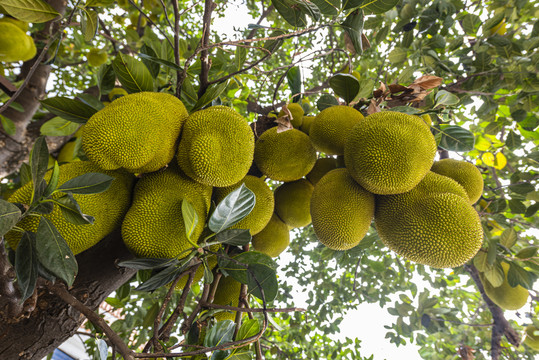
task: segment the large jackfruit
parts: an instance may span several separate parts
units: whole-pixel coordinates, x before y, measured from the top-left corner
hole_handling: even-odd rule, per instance
[[[182,200],[187,200],[192,204],[198,214],[198,222],[191,236],[192,242],[196,243],[203,230],[206,218],[210,208],[212,188],[194,181],[174,167],[161,172],[150,174],[138,181],[135,187],[132,205],[126,215],[122,225],[122,237],[128,249],[134,254],[140,257],[157,258],[182,258],[188,254],[184,251],[192,247],[187,238],[182,212]]]
[[[311,171],[316,161],[316,152],[308,136],[299,130],[293,129],[277,133],[277,127],[273,127],[262,134],[257,141],[255,147],[254,160],[257,166],[263,174],[274,180],[283,181],[294,181],[303,177]]]
[[[256,202],[254,207],[250,213],[243,219],[232,227],[234,229],[249,229],[251,234],[254,235],[260,232],[267,224],[269,222],[274,210],[274,196],[272,191],[263,179],[250,175],[248,175],[236,184],[225,188],[215,188],[213,195],[216,203],[218,203],[234,190],[238,188],[243,184],[255,194]]]
[[[288,246],[290,242],[289,228],[285,223],[281,221],[277,215],[273,214],[270,220],[264,229],[252,238],[252,244],[255,250],[267,254],[268,256],[275,257],[279,256]]]
[[[539,329],[532,325],[526,327],[525,332],[526,334],[523,343],[532,349],[536,351],[539,351]]]
[[[313,144],[318,151],[323,152],[329,155],[343,155],[344,151],[345,143],[353,127],[365,118],[358,110],[352,107],[339,105],[330,107],[323,110],[316,116],[310,128],[309,135]]]
[[[194,180],[207,185],[222,187],[233,185],[240,181],[247,173],[253,161],[254,143],[254,134],[245,119],[233,109],[223,106],[215,106],[191,114],[185,123],[178,150],[178,162],[183,171]]]
[[[435,162],[432,166],[431,171],[451,178],[459,183],[465,189],[470,200],[470,204],[474,204],[480,198],[483,192],[483,180],[481,172],[473,164],[463,161],[452,159],[444,159]]]
[[[302,107],[299,103],[291,103],[286,106],[292,115],[292,119],[290,119],[291,124],[294,128],[299,129],[303,122],[304,111]],[[283,109],[278,113],[278,117],[281,117],[285,115],[285,111]]]
[[[357,184],[344,168],[329,171],[316,185],[313,192],[310,206],[313,228],[320,242],[329,248],[336,250],[346,250],[358,245],[369,229],[375,210],[375,200],[373,195]]]
[[[321,158],[317,159],[313,168],[305,177],[313,184],[313,186],[317,184],[320,179],[328,172],[337,168],[337,159],[330,157],[326,158]]]
[[[417,185],[431,168],[437,149],[435,140],[428,127],[420,117],[401,113],[387,111],[371,114],[361,121],[352,129],[346,142],[344,156],[346,166],[351,175],[359,184],[372,193],[384,195],[397,194],[409,191]]]
[[[93,115],[84,126],[82,137],[83,148],[88,158],[104,169],[110,170],[123,168],[133,173],[144,173],[156,171],[168,164],[172,159],[176,150],[176,141],[179,136],[182,126],[188,114],[182,102],[174,96],[164,93],[140,92],[121,97]]]
[[[378,233],[383,243],[398,254],[412,261],[437,268],[456,267],[462,265],[473,257],[481,246],[483,238],[482,226],[478,214],[470,204],[465,190],[456,181],[435,173],[429,172],[421,182],[411,191],[401,194],[376,197],[376,203],[375,222]]]
[[[504,280],[501,286],[495,287],[494,288],[481,272],[480,277],[486,294],[494,303],[503,309],[508,310],[517,310],[523,307],[527,302],[529,294],[528,290],[519,285],[513,287],[509,284],[507,276],[510,266],[508,263],[502,262],[501,264],[504,274]]]
[[[0,22],[0,62],[9,62],[26,61],[31,59],[35,56],[37,51],[33,39],[24,32],[20,27],[9,20],[2,18]]]
[[[122,172],[114,171],[104,171],[88,161],[80,161],[60,166],[59,186],[69,180],[86,173],[93,172],[103,173],[115,177],[107,191],[101,193],[85,195],[77,194],[73,195],[84,214],[93,216],[95,219],[93,224],[77,225],[68,222],[63,216],[59,206],[55,205],[52,212],[44,216],[54,224],[74,254],[78,254],[94,245],[120,225],[130,203],[133,180],[132,175]],[[31,198],[33,183],[29,182],[19,189],[9,198],[9,202],[15,202],[29,204]],[[25,230],[35,232],[39,223],[39,217],[29,216],[20,221],[17,226]],[[11,248],[16,249],[22,233],[11,231],[4,237]],[[48,182],[52,172],[50,171],[44,176]],[[60,198],[64,193],[53,194],[53,198]]]
[[[311,223],[310,206],[311,197],[314,189],[312,184],[307,179],[299,179],[299,180],[282,184],[276,189],[274,194],[275,198],[275,212],[283,222],[291,228],[295,228],[307,226]]]
[[[215,293],[213,302],[214,304],[231,306],[233,307],[237,307],[239,303],[239,299],[241,288],[241,283],[237,281],[230,276],[226,277],[222,276],[220,279]],[[223,311],[215,314],[214,316],[217,321],[230,320],[235,321],[236,311]]]

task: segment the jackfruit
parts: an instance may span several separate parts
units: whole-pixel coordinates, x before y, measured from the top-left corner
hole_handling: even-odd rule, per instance
[[[77,161],[81,161],[78,155],[81,145],[81,141],[80,136],[82,135],[82,131],[83,127],[80,127],[77,131],[69,141],[63,145],[58,155],[57,160],[60,163]]]
[[[278,216],[274,213],[265,228],[257,234],[252,237],[252,244],[255,250],[267,254],[268,256],[275,257],[279,256],[288,246],[290,242],[289,228],[285,223],[280,220]]]
[[[510,266],[507,262],[501,262],[504,274],[504,280],[501,286],[497,287],[493,287],[487,279],[480,272],[480,277],[486,294],[496,305],[505,310],[517,310],[523,307],[527,302],[529,294],[527,289],[519,285],[513,287],[509,284],[507,276]]]
[[[88,158],[102,168],[108,170],[123,168],[132,173],[144,173],[156,171],[168,164],[173,158],[176,148],[176,141],[179,136],[182,126],[188,114],[182,102],[174,96],[164,93],[141,92],[124,96],[116,100],[93,115],[84,126],[82,141],[84,151]]]
[[[371,114],[357,124],[351,131],[345,146],[344,158],[346,166],[352,177],[367,190],[373,193],[383,195],[399,194],[413,189],[423,178],[431,168],[437,149],[435,140],[428,127],[420,117],[401,113],[387,111]]]
[[[185,123],[178,149],[178,163],[184,172],[195,181],[208,185],[219,187],[226,187],[237,183],[245,177],[253,161],[254,145],[254,135],[246,120],[241,115],[231,108],[223,106],[214,106],[207,109],[198,111],[190,115]]]
[[[321,158],[317,159],[315,164],[313,168],[305,177],[315,186],[319,180],[327,173],[332,170],[337,168],[337,163],[335,158],[330,157],[326,158]]]
[[[275,191],[275,212],[283,222],[291,228],[295,228],[307,226],[311,223],[310,206],[311,197],[313,192],[313,186],[307,179],[299,179],[299,180],[282,184]]]
[[[431,171],[451,178],[459,183],[466,191],[471,204],[474,204],[481,196],[483,192],[483,180],[481,172],[472,164],[464,161],[460,161],[453,159],[444,159],[435,162],[432,166]]]
[[[523,344],[527,345],[527,346],[536,351],[539,351],[539,329],[532,325],[528,326],[527,326],[525,330],[526,334]]]
[[[339,250],[346,250],[354,247],[359,244],[366,234],[370,226],[375,210],[375,200],[373,195],[357,184],[344,168],[329,171],[316,185],[312,195],[310,207],[313,229],[320,242],[330,249]]]
[[[2,21],[0,24],[0,62],[9,62],[26,61],[31,59],[35,56],[37,51],[33,39],[28,35],[17,25],[8,21]]]
[[[239,303],[239,299],[241,288],[241,283],[237,281],[230,276],[226,277],[222,276],[220,279],[215,293],[213,302],[214,304],[231,306],[233,307],[237,307]],[[223,311],[215,314],[214,316],[217,321],[230,320],[235,321],[236,311]]]
[[[348,106],[332,106],[321,111],[316,117],[310,129],[309,136],[314,146],[318,151],[323,152],[329,155],[343,155],[344,151],[345,143],[353,127],[365,118],[358,110]]]
[[[171,167],[164,171],[147,175],[138,181],[135,187],[133,202],[122,223],[122,237],[128,249],[137,256],[152,258],[184,258],[187,254],[186,250],[192,247],[187,238],[182,211],[182,200],[187,200],[193,205],[198,217],[198,222],[191,235],[191,241],[195,244],[203,230],[207,215],[210,209],[212,188],[194,181],[183,174],[175,167]]]
[[[292,115],[292,119],[290,119],[292,126],[297,129],[302,125],[303,119],[304,111],[302,107],[299,103],[291,103],[286,106]],[[278,113],[278,117],[284,116],[285,114],[284,110],[282,110]]]
[[[91,48],[86,56],[89,65],[93,67],[98,67],[105,63],[107,60],[108,56],[106,52],[102,49],[92,48],[92,50]]]
[[[421,182],[411,191],[401,194],[376,197],[375,225],[379,235],[384,244],[401,256],[415,262],[437,268],[457,267],[472,259],[481,246],[483,238],[482,226],[478,215],[474,208],[469,204],[466,192],[456,181],[430,171]]]
[[[29,28],[29,24],[26,22],[10,17],[2,17],[4,18],[0,18],[0,23],[2,22],[11,23],[15,25],[21,29],[22,31],[26,33],[27,32]]]
[[[315,118],[315,116],[303,116],[303,120],[301,125],[299,128],[299,130],[307,134],[308,136],[310,133],[310,128]]]
[[[125,89],[121,88],[115,88],[111,90],[108,95],[109,100],[112,101],[124,96],[128,95],[127,91]]]
[[[299,130],[293,129],[277,133],[277,126],[266,131],[260,136],[255,145],[254,160],[257,166],[263,174],[274,180],[283,181],[295,181],[307,175],[312,169],[316,161],[316,152],[308,136]]]
[[[55,205],[52,213],[43,216],[53,223],[75,255],[89,248],[94,245],[120,225],[123,218],[128,209],[132,191],[133,177],[129,174],[121,172],[104,171],[88,161],[60,165],[60,172],[58,184],[60,185],[73,178],[89,172],[99,172],[115,177],[107,191],[101,193],[85,195],[74,194],[73,196],[80,206],[82,213],[95,217],[94,224],[76,225],[69,222],[64,218],[58,205]],[[31,198],[33,183],[30,181],[18,190],[9,198],[9,202],[15,202],[29,204]],[[39,217],[29,216],[20,221],[17,226],[25,230],[35,232],[39,223]],[[18,232],[12,231],[6,234],[5,238],[11,249],[16,249],[22,234]],[[52,173],[50,170],[44,177],[48,182]],[[61,197],[63,193],[53,194],[54,199]]]
[[[243,184],[252,191],[255,195],[256,200],[255,205],[251,212],[243,219],[232,227],[234,229],[249,229],[251,234],[254,235],[260,232],[267,224],[269,222],[274,210],[274,196],[272,191],[263,179],[249,175],[248,174],[246,177],[236,184],[225,188],[214,188],[214,199],[217,204],[221,201],[234,190],[238,188]]]

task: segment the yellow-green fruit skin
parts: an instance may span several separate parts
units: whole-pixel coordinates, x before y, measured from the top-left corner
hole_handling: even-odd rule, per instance
[[[140,92],[121,97],[93,115],[85,125],[82,135],[82,142],[84,151],[88,158],[102,168],[108,170],[123,168],[132,173],[146,173],[159,170],[171,161],[176,151],[176,141],[179,136],[182,126],[188,114],[182,102],[174,96],[164,93]]]
[[[337,160],[334,158],[328,157],[330,158],[321,158],[317,159],[315,164],[313,168],[306,176],[307,180],[309,180],[313,185],[313,186],[317,184],[320,179],[328,172],[337,168]]]
[[[309,135],[313,144],[318,151],[323,152],[329,155],[343,155],[344,151],[345,143],[353,127],[365,118],[360,112],[353,108],[348,106],[342,106],[338,105],[327,108],[321,111],[316,117],[310,129]]]
[[[254,235],[260,232],[268,223],[274,211],[274,195],[272,191],[263,179],[250,175],[248,175],[238,183],[229,187],[221,188],[214,188],[213,196],[217,204],[233,191],[238,188],[243,184],[255,194],[256,201],[253,210],[243,219],[232,227],[234,229],[249,229],[251,234]]]
[[[315,118],[315,116],[304,116],[303,119],[301,126],[300,125],[299,129],[308,135],[310,134],[310,128]]]
[[[0,24],[0,62],[9,62],[26,61],[31,59],[35,56],[37,51],[32,38],[25,33],[20,27],[9,21],[2,21]]]
[[[276,189],[274,194],[275,198],[275,212],[283,222],[291,228],[295,228],[307,226],[311,223],[310,206],[310,202],[314,187],[308,180],[304,179],[285,183],[281,185]]]
[[[237,307],[239,302],[239,297],[241,289],[241,283],[235,280],[230,276],[226,277],[222,276],[220,279],[215,293],[213,302],[214,304],[231,306],[233,307]],[[217,321],[230,320],[235,321],[236,312],[223,311],[215,314],[214,316]]]
[[[29,28],[29,24],[28,23],[14,18],[8,17],[2,17],[4,18],[0,18],[0,23],[2,22],[11,23],[15,25],[20,28],[23,32],[27,32]]]
[[[381,240],[387,247],[405,258],[420,264],[428,265],[435,268],[452,268],[462,265],[475,256],[482,244],[483,234],[481,223],[478,215],[474,208],[470,205],[465,191],[456,181],[438,174],[429,172],[416,188],[408,192],[401,194],[376,197],[375,225]]]
[[[108,57],[107,53],[99,49],[93,48],[92,48],[87,55],[87,60],[89,65],[93,67],[98,67],[105,63],[106,62]]]
[[[471,204],[473,204],[478,201],[482,194],[484,184],[481,172],[479,171],[477,167],[470,163],[453,159],[442,159],[434,163],[431,169],[434,172],[451,178],[459,183],[466,191]]]
[[[297,129],[302,125],[303,121],[304,111],[302,107],[299,103],[291,103],[286,106],[292,115],[292,119],[290,120],[293,127]],[[285,115],[285,114],[284,110],[282,110],[278,113],[278,117]]]
[[[403,193],[411,190],[419,183],[431,168],[436,153],[437,147],[434,137],[431,133],[429,128],[420,117],[401,113],[387,111],[371,114],[361,121],[352,129],[346,142],[344,156],[346,166],[352,177],[367,190],[375,194],[386,195]]]
[[[523,307],[527,302],[529,294],[528,290],[519,285],[513,287],[509,284],[507,276],[510,266],[508,263],[503,262],[501,263],[504,273],[504,280],[501,286],[497,287],[493,287],[487,279],[481,274],[481,279],[486,295],[498,306],[505,310],[517,310]]]
[[[210,208],[212,188],[194,181],[173,167],[163,171],[147,175],[138,181],[135,187],[133,202],[123,221],[122,228],[122,236],[125,244],[130,251],[138,257],[157,258],[168,258],[183,257],[188,254],[183,251],[192,247],[187,238],[182,212],[182,200],[186,200],[192,204],[198,216],[198,222],[191,236],[192,243],[196,243],[203,230],[206,218]]]
[[[95,172],[103,173],[115,177],[107,191],[96,194],[84,195],[74,194],[73,196],[78,203],[83,213],[95,217],[94,224],[76,225],[65,220],[59,206],[55,205],[51,214],[43,215],[54,224],[74,254],[78,254],[94,245],[120,225],[123,218],[130,204],[133,180],[132,175],[122,172],[104,171],[88,161],[80,162],[70,163],[60,166],[59,185],[71,179],[86,173]],[[29,204],[31,196],[33,184],[29,182],[19,189],[9,198],[9,202],[15,202]],[[26,217],[16,225],[26,230],[36,232],[39,222],[39,218],[33,217]],[[13,232],[6,234],[5,238],[11,248],[16,249],[22,233]],[[47,181],[51,178],[51,170],[44,176]],[[57,198],[65,194],[61,193],[53,195],[53,198]]]
[[[254,145],[254,135],[246,120],[233,109],[223,106],[215,106],[191,114],[185,123],[178,149],[178,163],[184,172],[194,180],[207,185],[219,187],[225,187],[235,184],[245,177],[253,161]]]
[[[539,329],[532,325],[528,326],[525,328],[526,335],[523,343],[532,349],[536,351],[539,351]],[[536,334],[533,333],[535,332]]]
[[[114,88],[109,92],[108,97],[110,101],[116,100],[118,98],[128,95],[127,91],[125,89],[121,88]]]
[[[262,173],[272,179],[285,182],[298,180],[308,174],[312,169],[316,161],[316,152],[308,136],[299,130],[293,129],[277,133],[277,127],[273,127],[262,134],[257,141],[255,145],[254,161]]]
[[[273,214],[270,220],[264,229],[252,237],[252,244],[255,250],[267,254],[268,256],[275,257],[279,256],[288,246],[290,242],[289,228],[285,223],[281,221],[277,215]]]
[[[359,244],[366,234],[370,226],[375,210],[375,197],[355,182],[344,168],[329,171],[316,185],[312,195],[310,207],[313,229],[320,242],[330,249],[337,250],[349,250]]]

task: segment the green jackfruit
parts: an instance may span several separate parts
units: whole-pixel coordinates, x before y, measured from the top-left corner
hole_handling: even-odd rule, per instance
[[[321,158],[317,159],[315,164],[313,168],[305,177],[315,186],[319,180],[327,173],[332,170],[337,168],[337,162],[335,158],[327,157],[329,158]]]
[[[308,135],[310,134],[310,129],[313,122],[315,118],[315,116],[303,116],[303,120],[301,126],[299,127],[299,131],[300,130]]]
[[[292,119],[290,119],[292,126],[297,129],[302,125],[303,119],[304,111],[302,107],[299,103],[291,103],[286,106],[292,115]],[[285,114],[284,110],[282,110],[278,113],[278,117],[284,116]]]
[[[172,95],[164,93],[140,92],[121,97],[93,115],[84,126],[82,141],[84,151],[88,158],[104,169],[109,170],[123,168],[132,173],[144,173],[156,171],[167,165],[172,159],[176,150],[176,141],[179,136],[182,126],[188,115],[187,111],[182,102]]]
[[[252,237],[252,244],[255,250],[267,254],[268,256],[275,257],[279,256],[288,246],[290,242],[289,228],[285,223],[281,221],[277,215],[273,214],[270,220],[264,229]]]
[[[249,229],[251,234],[254,235],[260,232],[267,224],[269,222],[274,210],[274,196],[272,191],[263,179],[250,175],[248,175],[238,183],[229,187],[223,188],[215,188],[213,195],[216,203],[218,203],[234,190],[238,188],[244,183],[246,187],[250,189],[255,194],[256,200],[254,208],[246,217],[232,227],[235,229]]]
[[[532,349],[536,351],[539,351],[539,329],[532,325],[528,326],[527,326],[525,330],[526,334],[523,343]]]
[[[81,138],[83,127],[82,125],[77,131],[69,141],[63,145],[58,155],[57,160],[60,163],[80,161],[78,154],[81,146]]]
[[[134,254],[140,257],[159,258],[168,258],[183,257],[187,255],[184,251],[192,247],[187,238],[182,212],[182,200],[186,199],[192,204],[198,214],[198,222],[191,236],[191,240],[196,243],[204,227],[205,221],[210,208],[212,188],[194,181],[189,178],[173,166],[164,171],[147,175],[138,181],[135,187],[132,205],[126,215],[122,225],[122,237],[128,249]]]
[[[411,191],[401,194],[376,197],[376,203],[375,222],[378,233],[383,243],[398,254],[412,261],[437,268],[456,267],[462,265],[475,256],[482,244],[483,234],[481,223],[478,215],[474,208],[470,205],[465,190],[455,181],[444,176],[429,172],[421,182]]]
[[[332,106],[321,111],[316,117],[310,129],[309,135],[313,144],[318,151],[323,152],[329,155],[343,155],[344,151],[345,143],[353,127],[365,118],[358,110],[348,106]]]
[[[178,162],[183,171],[190,177],[196,181],[204,184],[219,187],[226,187],[237,183],[245,177],[253,161],[254,143],[254,135],[246,120],[233,109],[223,106],[215,106],[191,114],[185,123],[178,149]]]
[[[307,179],[299,179],[299,180],[282,184],[275,191],[275,212],[283,222],[291,228],[295,228],[307,226],[311,223],[310,206],[311,197],[314,189],[312,184]]]
[[[273,127],[262,134],[256,142],[255,147],[254,160],[257,166],[263,174],[274,180],[283,181],[295,181],[307,175],[312,169],[316,161],[316,152],[308,136],[299,130],[293,129],[277,133],[277,127]]]
[[[4,18],[0,18],[0,23],[2,22],[11,23],[15,25],[21,29],[22,31],[26,33],[27,32],[29,28],[29,24],[26,22],[10,17],[2,17]]]
[[[9,62],[26,61],[31,59],[35,56],[37,51],[33,39],[29,36],[17,25],[11,22],[3,20],[5,21],[0,22],[0,62]]]
[[[105,63],[107,60],[108,56],[106,52],[102,49],[92,48],[90,50],[86,56],[87,58],[88,64],[93,67],[98,67]]]
[[[509,284],[507,276],[510,266],[508,263],[503,262],[501,263],[504,274],[504,280],[501,286],[497,287],[493,287],[483,274],[480,274],[480,276],[486,295],[498,306],[505,310],[517,310],[523,307],[527,302],[529,294],[528,290],[519,285],[513,287]]]
[[[352,177],[367,190],[376,194],[387,195],[403,193],[412,189],[419,183],[431,168],[437,149],[435,140],[428,127],[420,117],[401,113],[387,111],[371,114],[361,121],[352,129],[346,142],[344,155],[346,166]]]
[[[483,192],[483,180],[481,172],[472,164],[464,161],[460,161],[453,159],[444,159],[435,162],[432,166],[431,171],[451,178],[463,186],[467,193],[471,204],[474,204],[481,196]]]
[[[111,90],[108,95],[109,100],[112,101],[124,96],[128,95],[127,91],[125,89],[121,88],[115,88]]]
[[[226,277],[222,276],[219,281],[214,297],[213,304],[224,305],[237,307],[239,303],[239,297],[241,289],[241,283],[237,281],[230,276]],[[235,321],[236,311],[223,311],[215,314],[214,316],[217,321],[230,320]]]
[[[347,250],[359,244],[369,229],[375,210],[375,204],[374,195],[368,192],[355,182],[345,169],[341,168],[330,171],[315,185],[310,206],[313,228],[320,242],[329,248],[336,250]]]
[[[121,172],[103,171],[90,162],[81,161],[60,166],[59,185],[71,179],[86,173],[93,172],[103,173],[115,177],[107,191],[96,194],[84,195],[74,194],[73,196],[78,203],[83,213],[95,217],[94,224],[76,225],[69,222],[63,216],[59,206],[55,205],[53,211],[49,214],[44,216],[54,224],[74,254],[78,254],[94,245],[120,225],[124,215],[127,211],[131,197],[133,178],[130,174]],[[29,182],[19,189],[9,198],[9,202],[15,202],[29,204],[31,197],[33,183]],[[36,232],[39,222],[39,217],[26,217],[16,225],[24,230]],[[11,248],[16,249],[22,233],[11,231],[4,237]],[[51,170],[45,176],[45,180],[50,181]],[[52,196],[56,199],[64,195],[59,193]]]

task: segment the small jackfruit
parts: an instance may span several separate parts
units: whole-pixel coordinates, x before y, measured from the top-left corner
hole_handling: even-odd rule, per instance
[[[291,104],[286,105],[288,109],[292,115],[292,119],[290,119],[291,124],[294,128],[299,129],[303,122],[304,111],[302,107],[299,103],[289,103]],[[284,110],[282,110],[278,113],[278,117],[281,117],[285,115],[285,114]]]
[[[178,163],[184,172],[194,180],[207,185],[223,187],[235,184],[245,177],[253,161],[254,145],[254,135],[246,120],[241,115],[231,108],[223,106],[214,106],[191,114],[185,123],[178,149]]]
[[[214,304],[231,306],[233,307],[237,307],[239,303],[239,299],[241,288],[241,283],[237,281],[230,276],[226,277],[222,276],[220,279],[215,293],[213,302]],[[230,320],[235,321],[236,311],[223,311],[215,314],[214,316],[217,321]]]
[[[344,168],[331,170],[315,185],[310,206],[313,228],[320,242],[332,250],[347,250],[359,244],[366,234],[370,226],[375,210],[375,203],[374,196],[356,183]]]
[[[316,161],[316,152],[308,136],[299,130],[293,129],[277,133],[277,127],[273,127],[262,134],[256,142],[255,147],[254,160],[257,166],[263,174],[274,180],[283,181],[295,181],[307,175],[312,169]]]
[[[337,162],[335,158],[330,157],[326,158],[321,158],[317,159],[315,164],[313,168],[305,177],[315,186],[319,180],[327,173],[332,170],[337,168]]]
[[[309,135],[313,144],[318,151],[323,152],[329,155],[343,155],[344,151],[345,143],[353,127],[364,119],[364,116],[357,110],[352,107],[339,105],[327,108],[321,111],[316,117],[310,129]]]
[[[187,200],[193,205],[198,217],[198,222],[191,235],[191,241],[195,244],[203,230],[206,218],[210,208],[212,188],[193,181],[173,166],[164,171],[147,175],[137,182],[134,192],[133,202],[123,221],[122,228],[122,237],[128,249],[136,256],[152,258],[181,258],[187,255],[184,251],[193,246],[188,242],[182,211],[182,200]]]
[[[275,212],[283,222],[291,228],[297,228],[306,226],[311,223],[310,206],[311,197],[314,189],[312,184],[307,179],[300,179],[295,181],[282,184],[276,189],[274,194],[275,198]]]
[[[401,194],[376,197],[375,225],[379,235],[384,244],[401,256],[415,262],[437,268],[458,267],[474,257],[481,246],[483,238],[482,226],[478,215],[474,208],[470,205],[465,190],[456,181],[441,175],[429,172],[421,182],[412,190]]]
[[[411,190],[420,182],[430,169],[436,154],[437,146],[429,127],[423,121],[420,117],[396,112],[387,111],[372,114],[356,124],[352,130],[346,142],[344,156],[346,166],[352,177],[367,190],[373,193],[383,195],[398,194]]]
[[[476,166],[470,163],[453,159],[444,159],[435,162],[432,166],[431,171],[451,178],[463,186],[467,193],[471,204],[474,204],[481,196],[483,192],[483,184],[484,186],[482,175]]]
[[[539,329],[532,325],[528,326],[527,326],[525,330],[526,334],[523,343],[532,349],[536,351],[539,351]]]
[[[299,131],[300,130],[308,135],[309,135],[310,131],[310,128],[315,118],[315,116],[303,116],[303,120],[301,126],[299,127]]]
[[[510,267],[509,263],[503,262],[501,263],[504,274],[504,280],[501,286],[497,287],[493,287],[483,274],[480,274],[480,276],[486,295],[497,305],[503,309],[508,310],[517,310],[523,307],[527,302],[529,294],[528,290],[519,285],[513,287],[509,284],[507,276]]]
[[[133,177],[129,174],[121,172],[104,171],[88,161],[60,165],[59,186],[67,181],[83,174],[91,172],[99,172],[115,177],[107,191],[101,193],[85,195],[76,194],[72,195],[78,203],[83,213],[94,217],[94,224],[76,225],[65,220],[59,206],[55,205],[52,213],[43,216],[53,223],[75,255],[89,248],[94,245],[120,225],[123,218],[128,209],[132,191]],[[19,189],[9,198],[10,202],[30,204],[33,183],[29,182]],[[39,224],[39,217],[29,216],[20,221],[17,226],[25,230],[35,232]],[[12,231],[6,234],[5,238],[11,249],[16,249],[22,234],[18,232]],[[44,177],[49,182],[52,173],[50,170]],[[63,193],[53,194],[54,199],[61,197]]]
[[[77,130],[77,131],[69,141],[63,145],[58,155],[57,160],[60,163],[80,161],[78,154],[81,147],[81,138],[83,126]]]
[[[98,67],[105,63],[107,60],[108,56],[106,52],[102,49],[92,48],[92,50],[91,48],[86,56],[89,65],[93,67]]]
[[[218,203],[234,190],[238,188],[243,184],[255,194],[256,202],[254,207],[251,212],[243,219],[232,227],[235,229],[249,229],[251,234],[254,235],[260,232],[268,223],[274,211],[274,196],[272,191],[263,179],[250,175],[248,175],[236,184],[225,188],[214,188],[214,198],[216,203]]]
[[[17,25],[8,21],[2,21],[0,24],[0,62],[9,62],[26,61],[31,59],[35,56],[37,51],[33,39],[28,35]]]
[[[112,101],[124,96],[128,95],[127,91],[125,89],[121,88],[115,88],[111,90],[108,95],[109,100]]]
[[[174,96],[164,93],[141,92],[124,96],[116,100],[93,115],[84,126],[82,137],[82,143],[84,151],[88,158],[102,168],[108,170],[123,168],[132,173],[145,173],[159,170],[171,161],[176,151],[176,141],[179,136],[182,126],[188,114],[182,102]]]
[[[275,257],[279,256],[288,246],[290,242],[289,228],[285,223],[280,220],[278,216],[274,213],[265,228],[257,234],[252,237],[252,244],[255,250],[267,254],[268,256]]]

